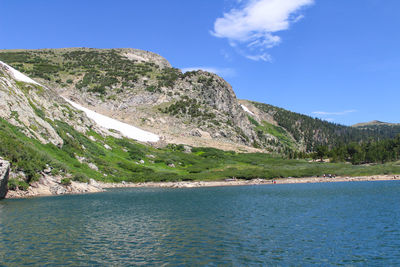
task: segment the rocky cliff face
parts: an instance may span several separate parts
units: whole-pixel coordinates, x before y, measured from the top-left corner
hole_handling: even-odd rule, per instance
[[[10,165],[9,162],[4,160],[1,157],[0,159],[0,199],[6,198],[4,197],[6,196],[8,189],[7,185],[8,183],[10,169]]]

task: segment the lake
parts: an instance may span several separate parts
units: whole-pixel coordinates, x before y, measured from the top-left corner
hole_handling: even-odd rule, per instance
[[[324,265],[377,266],[400,265],[400,182],[396,181],[381,182],[363,182],[269,185],[230,187],[172,189],[150,188],[113,189],[103,193],[0,201],[0,265],[17,266],[30,264],[35,265],[109,266],[114,265],[232,265],[236,266],[261,265]]]

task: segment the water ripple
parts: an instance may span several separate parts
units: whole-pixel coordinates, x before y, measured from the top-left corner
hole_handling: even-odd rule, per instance
[[[0,202],[0,265],[12,266],[29,265],[97,266],[122,265],[257,265],[350,265],[354,266],[375,265],[400,265],[400,184],[396,182],[315,184],[184,189],[116,189],[105,193],[86,195],[39,198],[24,200],[8,200]]]

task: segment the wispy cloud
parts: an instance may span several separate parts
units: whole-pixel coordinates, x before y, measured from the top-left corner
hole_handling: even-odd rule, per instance
[[[243,0],[237,2],[239,6],[232,9],[214,22],[214,29],[210,34],[220,38],[227,38],[231,46],[241,51],[241,54],[247,58],[253,60],[271,61],[271,58],[267,50],[277,45],[281,42],[281,38],[276,33],[280,31],[289,29],[290,25],[299,21],[304,18],[304,15],[299,14],[300,10],[306,6],[313,4],[315,0]]]
[[[245,55],[245,57],[251,60],[257,61],[261,61],[270,62],[272,61],[272,57],[269,54],[265,53],[263,54],[247,55]]]
[[[311,113],[315,115],[326,116],[339,116],[346,115],[352,113],[357,112],[357,110],[346,110],[344,111],[333,112],[319,111],[315,111]]]
[[[230,68],[226,68],[210,67],[188,67],[182,69],[182,72],[187,72],[192,71],[201,70],[217,74],[218,75],[224,77],[232,77],[236,75],[236,73],[234,69]]]

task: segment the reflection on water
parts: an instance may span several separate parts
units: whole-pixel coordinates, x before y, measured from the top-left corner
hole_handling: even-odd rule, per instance
[[[396,182],[360,182],[355,183],[250,186],[244,187],[178,189],[118,189],[98,194],[40,198],[21,200],[7,200],[0,202],[0,263],[7,265],[35,264],[86,265],[121,265],[144,264],[159,265],[167,263],[178,265],[286,265],[310,264],[327,265],[335,264],[354,265],[400,265],[400,184]]]

